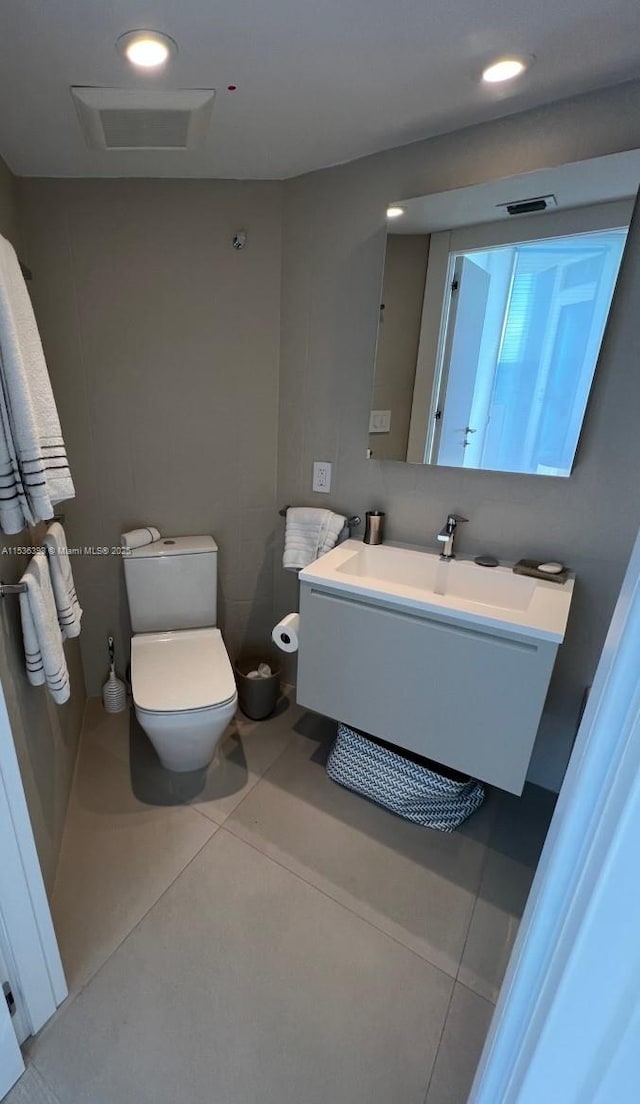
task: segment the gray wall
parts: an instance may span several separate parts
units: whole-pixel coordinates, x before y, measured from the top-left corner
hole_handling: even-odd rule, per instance
[[[365,460],[385,231],[386,203],[640,146],[640,83],[633,83],[398,149],[287,182],[285,192],[280,393],[279,500],[329,506],[363,514],[369,507],[387,510],[388,538],[434,545],[436,533],[450,509],[469,517],[458,538],[461,553],[490,552],[510,560],[526,555],[564,560],[576,570],[578,580],[566,644],[562,646],[534,759],[533,776],[546,784],[560,783],[584,689],[591,681],[640,517],[640,435],[636,427],[640,402],[640,329],[636,323],[640,293],[640,223],[633,227],[573,476],[567,480],[414,466]],[[312,460],[328,460],[334,464],[331,496],[311,493]],[[296,580],[277,571],[277,615],[297,606]]]
[[[24,254],[34,274],[33,292],[37,316],[60,411],[78,496],[67,510],[69,540],[80,546],[114,546],[122,529],[153,523],[165,534],[213,533],[220,544],[219,620],[231,653],[269,636],[273,621],[272,537],[278,516],[275,507],[280,296],[282,187],[279,183],[139,180],[86,181],[29,179],[18,182]],[[116,634],[120,670],[127,663],[130,634],[121,562],[117,556],[78,555],[72,563],[84,614],[81,645],[89,694],[98,694],[106,673],[106,635]],[[239,227],[247,230],[248,243],[241,253],[232,249],[232,236]]]
[[[418,351],[429,247],[429,235],[389,234],[386,243],[381,313],[375,360],[375,382],[371,409],[391,410],[391,430],[388,434],[369,434],[369,446],[378,460],[396,460],[406,458]]]
[[[62,707],[55,706],[44,687],[31,687],[26,679],[18,600],[11,597],[0,601],[0,674],[43,875],[49,892],[53,886],[66,810],[77,752],[85,700],[84,682],[78,640],[70,641],[64,645],[71,678],[71,700]],[[0,232],[9,239],[21,255],[22,251],[18,226],[15,181],[0,159]],[[15,582],[23,572],[28,558],[12,551],[17,547],[40,540],[45,526],[15,537],[0,536],[2,551],[2,581]]]
[[[387,509],[389,537],[431,544],[449,508],[471,518],[459,537],[462,552],[489,550],[511,560],[526,554],[566,559],[579,575],[567,644],[563,646],[543,726],[534,777],[555,784],[561,777],[584,688],[591,680],[638,521],[635,488],[640,446],[634,422],[639,396],[636,331],[625,332],[637,274],[633,249],[628,254],[574,473],[569,481],[424,467],[365,460],[385,234],[384,211],[389,200],[461,186],[640,146],[640,87],[639,82],[394,150],[287,182],[23,180],[19,185],[23,255],[34,271],[34,298],[78,489],[78,499],[67,508],[68,535],[78,546],[114,545],[122,527],[155,522],[167,533],[214,532],[221,544],[221,623],[231,653],[267,635],[275,616],[297,606],[297,581],[279,567],[283,527],[275,512],[282,503],[314,503],[362,513],[371,506]],[[129,627],[119,558],[82,555],[73,562],[85,613],[82,646],[88,686],[97,694],[105,672],[104,638],[110,629],[118,636],[121,667],[128,647]],[[319,496],[310,491],[313,458],[334,462],[332,495]],[[232,251],[231,234],[242,226],[250,235],[245,252]]]

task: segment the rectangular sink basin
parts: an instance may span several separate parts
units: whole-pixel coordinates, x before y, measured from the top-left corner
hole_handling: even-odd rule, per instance
[[[446,562],[436,553],[396,544],[369,546],[355,540],[348,540],[300,572],[300,579],[339,591],[427,611],[493,627],[508,629],[543,639],[561,641],[564,637],[573,588],[573,578],[561,584],[514,574],[509,566],[486,568],[460,558]]]

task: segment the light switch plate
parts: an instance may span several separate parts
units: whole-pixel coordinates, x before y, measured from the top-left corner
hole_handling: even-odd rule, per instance
[[[391,426],[391,410],[372,410],[370,413],[369,434],[382,433],[386,433],[390,432]]]
[[[313,479],[312,488],[314,492],[329,493],[331,486],[331,475],[332,463],[323,461],[317,461],[313,463]]]

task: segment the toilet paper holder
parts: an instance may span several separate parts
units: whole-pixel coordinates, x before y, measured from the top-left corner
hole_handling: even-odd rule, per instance
[[[286,653],[294,653],[298,651],[299,643],[298,632],[299,634],[300,617],[299,613],[295,612],[286,615],[275,625],[272,631],[272,639],[275,645],[282,651]]]
[[[352,529],[360,525],[362,520],[359,515],[353,515],[347,517],[347,526]],[[285,506],[279,510],[279,516],[285,517],[290,506]]]

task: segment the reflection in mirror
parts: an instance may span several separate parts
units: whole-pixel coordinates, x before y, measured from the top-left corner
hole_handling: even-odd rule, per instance
[[[570,474],[624,248],[635,193],[640,179],[640,150],[394,204],[403,211],[388,227],[373,399],[369,427],[372,458],[558,476]]]

